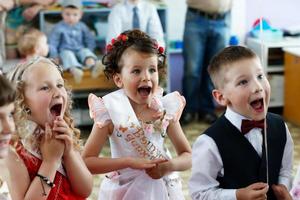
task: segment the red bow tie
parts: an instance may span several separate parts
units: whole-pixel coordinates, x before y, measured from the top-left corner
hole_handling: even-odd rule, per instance
[[[251,129],[255,128],[259,128],[264,129],[264,119],[259,121],[249,120],[244,120],[246,119],[242,120],[241,131],[244,134],[248,133]]]

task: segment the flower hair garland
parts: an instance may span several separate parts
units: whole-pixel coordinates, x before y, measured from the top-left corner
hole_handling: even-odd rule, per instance
[[[114,45],[116,41],[120,41],[125,42],[128,40],[128,36],[124,34],[120,34],[117,38],[113,38],[111,41],[111,43],[107,44],[106,47],[106,51],[109,52],[113,49],[113,45]],[[161,46],[160,47],[156,41],[154,44],[155,49],[157,49],[160,54],[163,54],[164,52],[164,47]]]

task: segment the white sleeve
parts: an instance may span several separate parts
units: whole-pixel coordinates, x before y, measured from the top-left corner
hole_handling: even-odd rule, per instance
[[[278,183],[286,186],[288,190],[291,188],[291,181],[293,166],[293,147],[294,145],[292,140],[291,135],[288,128],[286,124],[285,123],[286,131],[286,142],[285,146],[282,160],[282,164],[279,175]]]
[[[203,133],[196,141],[193,146],[192,155],[192,172],[191,177],[189,181],[189,187],[191,198],[194,200],[209,200],[213,199],[218,200],[236,200],[236,189],[225,189],[219,188],[219,182],[216,180],[218,176],[224,176],[224,171],[223,164],[217,147],[213,139]]]
[[[109,12],[108,21],[108,27],[106,39],[106,45],[110,43],[112,39],[117,37],[122,31],[122,24],[121,7],[119,7],[123,5],[114,5],[116,6],[112,8],[110,14]]]
[[[147,26],[147,32],[152,38],[156,39],[159,45],[165,48],[164,34],[163,31],[162,25],[158,14],[157,11],[156,7],[152,5],[151,6],[149,5],[150,12],[149,17],[148,23]]]

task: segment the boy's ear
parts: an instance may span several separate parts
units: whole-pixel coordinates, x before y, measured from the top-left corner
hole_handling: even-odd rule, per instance
[[[118,88],[122,88],[123,86],[122,78],[121,77],[119,73],[117,73],[113,75],[113,80],[116,85]]]
[[[214,98],[217,103],[223,106],[227,106],[228,104],[228,99],[223,95],[222,91],[218,90],[219,89],[214,89],[212,92],[212,94]]]

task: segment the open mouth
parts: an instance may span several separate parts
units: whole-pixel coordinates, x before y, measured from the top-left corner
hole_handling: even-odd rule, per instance
[[[138,93],[143,97],[147,97],[150,93],[152,88],[149,86],[143,86],[138,88]]]
[[[264,102],[263,98],[259,99],[258,99],[251,102],[250,104],[253,109],[257,111],[263,111],[264,107]]]
[[[53,105],[50,109],[50,113],[51,111],[52,116],[56,117],[61,115],[62,108],[62,104],[57,104]]]

